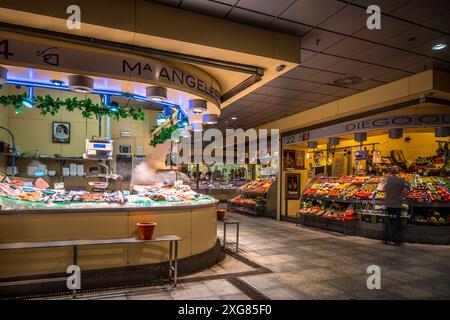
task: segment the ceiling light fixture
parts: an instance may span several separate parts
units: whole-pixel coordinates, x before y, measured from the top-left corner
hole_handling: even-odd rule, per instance
[[[237,117],[231,117],[231,120],[237,120]]]
[[[7,80],[7,78],[8,70],[6,68],[0,67],[0,85],[2,85],[6,84]]]
[[[202,99],[193,99],[189,100],[189,110],[193,112],[195,114],[200,114],[206,111],[207,109],[207,101]]]
[[[69,81],[69,88],[71,91],[83,93],[91,93],[94,89],[94,79],[86,76],[80,75],[71,75],[68,77]]]
[[[446,48],[447,46],[447,44],[445,43],[438,43],[432,46],[432,48],[433,51],[440,51]]]
[[[153,86],[151,86],[146,88],[146,96],[150,101],[159,102],[166,101],[167,99],[167,88],[163,87]]]
[[[218,115],[214,114],[204,114],[203,117],[203,121],[204,123],[209,125],[213,125],[218,123]]]
[[[62,86],[64,83],[64,81],[60,80],[59,80],[54,79],[50,80],[50,83],[56,86]]]
[[[363,78],[358,76],[345,76],[334,80],[334,84],[340,86],[348,87],[349,86],[361,83],[363,80]]]

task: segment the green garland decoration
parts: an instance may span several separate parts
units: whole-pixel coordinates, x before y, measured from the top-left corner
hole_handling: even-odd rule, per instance
[[[153,138],[150,142],[149,144],[153,147],[156,147],[156,145],[161,144],[162,144],[171,138],[173,132],[174,132],[178,129],[177,125],[172,125],[172,126],[164,128],[156,135]]]
[[[38,96],[34,97],[35,107],[40,110],[40,115],[45,115],[50,114],[54,116],[64,107],[69,111],[80,110],[84,118],[92,119],[93,116],[98,119],[104,116],[110,116],[113,120],[118,120],[131,117],[135,120],[144,120],[145,114],[141,107],[128,106],[128,107],[119,106],[117,111],[111,111],[106,105],[95,103],[89,98],[80,100],[76,97],[64,99],[57,97],[56,99],[49,95],[44,96]],[[27,97],[26,93],[23,94],[0,96],[0,104],[6,107],[10,105],[14,107],[16,113],[22,112],[23,102]]]

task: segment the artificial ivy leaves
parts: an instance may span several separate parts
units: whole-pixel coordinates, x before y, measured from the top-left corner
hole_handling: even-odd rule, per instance
[[[80,100],[76,97],[64,99],[56,98],[56,99],[49,95],[44,96],[34,96],[35,106],[43,116],[48,114],[55,115],[64,107],[69,111],[80,110],[84,118],[90,119],[94,116],[98,119],[104,116],[110,116],[113,120],[118,120],[122,118],[127,118],[131,117],[135,120],[144,120],[145,116],[143,109],[139,107],[128,106],[128,107],[119,106],[115,111],[102,104],[94,103],[90,98]],[[22,112],[23,101],[28,98],[25,92],[24,94],[0,96],[0,104],[5,107],[9,105],[14,107],[16,113]]]

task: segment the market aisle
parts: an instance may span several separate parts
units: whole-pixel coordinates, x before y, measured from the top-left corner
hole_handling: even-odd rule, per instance
[[[79,298],[94,299],[281,299],[450,299],[450,246],[424,245],[407,244],[400,246],[386,246],[379,241],[310,229],[290,223],[263,218],[257,218],[235,214],[228,215],[241,221],[240,256],[228,255],[224,261],[202,272],[183,277],[177,289],[173,290],[167,286],[133,289],[85,295]],[[368,290],[366,286],[367,273],[366,268],[370,265],[378,265],[381,269],[381,290]],[[228,239],[234,239],[234,229],[229,227]],[[218,223],[218,236],[222,238],[222,224]]]

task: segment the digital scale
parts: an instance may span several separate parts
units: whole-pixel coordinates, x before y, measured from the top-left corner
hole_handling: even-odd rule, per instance
[[[99,139],[86,139],[86,153],[82,154],[84,159],[97,160],[112,160],[113,156],[113,140],[105,138],[106,139],[97,138]]]

